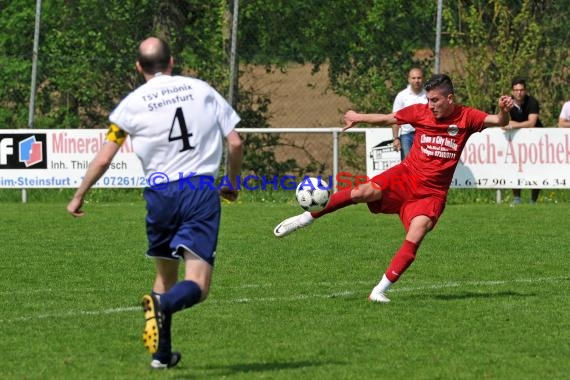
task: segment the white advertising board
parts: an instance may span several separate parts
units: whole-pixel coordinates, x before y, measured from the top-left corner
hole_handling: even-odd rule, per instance
[[[506,132],[499,128],[489,128],[481,133],[475,133],[469,139],[463,151],[451,185],[455,188],[490,188],[494,189],[527,188],[570,188],[570,129],[558,128],[542,128],[522,129]],[[395,165],[400,162],[400,154],[394,150],[391,141],[391,130],[384,128],[366,130],[367,174],[370,178]]]
[[[472,135],[466,144],[452,182],[452,188],[570,188],[570,129],[556,128],[545,128],[523,129],[512,132],[505,132],[499,128],[489,128],[483,132]],[[106,130],[101,129],[65,130],[0,130],[0,188],[74,188],[79,185],[88,165],[104,142]],[[99,180],[95,187],[130,188],[146,186],[146,180],[139,161],[133,152],[131,142],[128,138],[105,175]],[[389,128],[366,129],[367,177],[372,177],[400,162],[400,154],[394,150],[391,141],[392,133]]]
[[[101,129],[65,130],[35,130],[31,129],[11,130],[0,130],[0,188],[74,188],[79,185],[89,164],[105,140],[106,130]],[[97,183],[94,187],[105,187],[122,188],[145,187],[146,181],[140,162],[133,152],[130,139],[127,139],[116,156],[107,172]]]

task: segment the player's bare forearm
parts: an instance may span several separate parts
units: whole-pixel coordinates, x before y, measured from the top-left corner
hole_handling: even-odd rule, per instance
[[[230,186],[223,186],[220,190],[220,195],[225,199],[231,201],[237,200],[239,194],[238,187],[238,177],[241,173],[241,168],[242,154],[235,151],[233,152],[228,152],[228,168],[226,176],[230,183]]]
[[[106,142],[89,165],[81,183],[67,207],[67,211],[74,216],[82,216],[84,213],[80,210],[83,204],[83,200],[86,194],[90,189],[104,174],[110,165],[115,155],[118,151],[120,147],[117,143],[111,142]]]
[[[109,164],[104,164],[102,161],[94,159],[90,164],[80,185],[76,191],[72,199],[69,203],[67,207],[67,211],[74,216],[83,216],[84,214],[81,210],[85,196],[90,189],[101,177],[105,173],[109,166]]]
[[[81,208],[83,205],[84,198],[86,194],[89,190],[101,177],[106,171],[109,165],[104,166],[100,161],[93,160],[90,164],[81,183],[67,207],[67,211],[72,215],[77,217],[85,215]]]
[[[235,201],[238,196],[238,177],[241,173],[241,169],[243,158],[243,145],[238,134],[234,131],[227,136],[228,148],[228,158],[227,177],[231,184],[231,187],[225,187],[220,190],[220,195],[224,198],[231,201]]]

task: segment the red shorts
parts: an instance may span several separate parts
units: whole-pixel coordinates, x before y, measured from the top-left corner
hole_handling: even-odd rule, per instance
[[[378,201],[367,203],[369,210],[373,213],[399,214],[401,220],[407,232],[411,221],[416,216],[424,215],[430,218],[435,225],[443,212],[445,207],[446,200],[439,195],[435,195],[427,189],[422,187],[418,180],[411,175],[406,165],[399,164],[370,179],[375,188],[382,190],[382,198]]]

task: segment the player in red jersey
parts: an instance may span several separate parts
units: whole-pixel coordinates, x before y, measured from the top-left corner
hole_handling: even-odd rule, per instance
[[[326,208],[321,211],[311,213],[307,212],[284,220],[273,230],[276,237],[282,237],[310,224],[317,218],[347,206],[358,203],[366,203],[372,213],[399,214],[406,233],[404,242],[396,253],[379,283],[373,289],[368,299],[375,302],[390,302],[384,293],[397,281],[414,260],[419,246],[427,233],[433,229],[444,209],[448,190],[462,151],[470,135],[490,126],[503,126],[508,124],[510,110],[513,106],[513,100],[508,96],[501,96],[498,100],[499,113],[495,114],[488,114],[482,111],[455,103],[453,83],[447,75],[439,74],[434,76],[423,86],[427,92],[428,104],[415,104],[390,114],[364,114],[348,111],[344,117],[345,124],[343,131],[361,123],[385,126],[396,124],[410,124],[417,130],[410,154],[399,164],[376,176],[369,181],[354,188],[340,191],[333,194]]]

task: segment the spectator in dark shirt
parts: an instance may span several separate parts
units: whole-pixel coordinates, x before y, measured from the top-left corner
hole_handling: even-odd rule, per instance
[[[539,118],[539,102],[533,97],[527,94],[527,88],[525,78],[517,77],[513,79],[511,86],[511,92],[514,103],[515,106],[510,110],[510,123],[502,129],[509,130],[524,128],[544,127],[543,126]],[[515,206],[521,204],[521,189],[513,189],[513,200],[510,206]],[[534,204],[538,199],[540,189],[531,189],[531,203]]]

